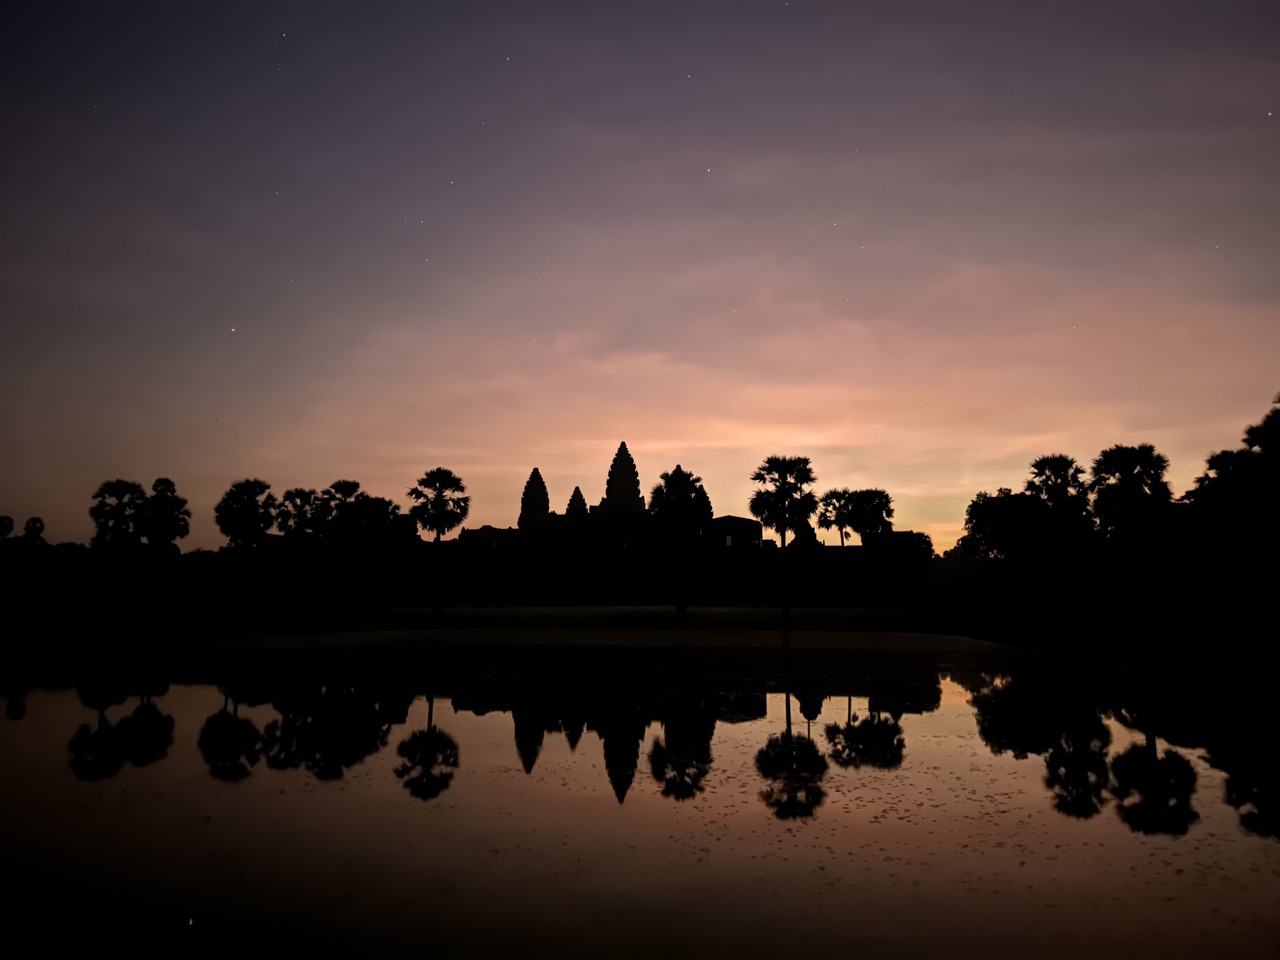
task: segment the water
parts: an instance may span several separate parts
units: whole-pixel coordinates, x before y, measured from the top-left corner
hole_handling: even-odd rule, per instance
[[[834,948],[867,956],[1130,955],[1272,957],[1280,955],[1280,844],[1274,837],[1275,766],[1217,701],[1181,700],[1176,692],[1132,697],[1037,670],[1026,676],[880,665],[871,674],[856,667],[694,682],[610,677],[456,677],[426,690],[411,683],[266,683],[217,686],[150,684],[152,708],[112,683],[10,696],[11,720],[0,722],[5,888],[19,923],[56,938],[75,934],[101,952],[131,952],[154,935],[181,949],[262,954],[316,942],[372,947],[650,955],[659,950],[742,957]]]

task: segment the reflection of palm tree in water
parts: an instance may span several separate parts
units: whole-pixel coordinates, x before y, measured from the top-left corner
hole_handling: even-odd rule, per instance
[[[1096,712],[1071,718],[1055,744],[1045,754],[1046,773],[1044,782],[1054,795],[1054,808],[1065,815],[1086,819],[1098,814],[1105,802],[1104,794],[1109,778],[1107,751],[1111,741],[1110,731]]]
[[[321,780],[342,778],[344,771],[385,747],[391,724],[404,722],[410,698],[394,685],[329,685],[306,681],[285,686],[273,702],[282,717],[268,724],[264,732],[265,755],[271,769],[292,769],[301,765]]]
[[[889,715],[873,712],[861,719],[852,711],[850,696],[847,705],[847,717],[845,725],[829,724],[823,729],[830,748],[830,758],[842,768],[856,768],[867,766],[885,769],[895,769],[901,765],[905,749],[905,741],[899,721]]]
[[[148,696],[144,696],[132,713],[120,721],[117,729],[126,759],[135,767],[142,767],[164,758],[173,742],[174,718],[161,712]]]
[[[790,696],[784,693],[786,728],[784,733],[772,735],[757,753],[755,759],[757,771],[770,782],[760,794],[761,798],[780,820],[812,816],[827,795],[819,782],[828,770],[828,764],[811,738],[792,733]]]
[[[1162,755],[1158,753],[1155,737],[1147,732],[1143,743],[1136,743],[1112,760],[1111,768],[1112,776],[1111,791],[1118,801],[1120,817],[1132,830],[1146,834],[1184,835],[1200,816],[1190,805],[1197,779],[1194,769],[1186,758],[1172,749],[1166,749]]]
[[[164,756],[172,742],[173,718],[163,715],[149,700],[153,692],[164,693],[168,685],[162,685],[154,690],[144,685],[141,702],[132,715],[114,726],[106,717],[107,709],[125,702],[131,694],[130,689],[121,683],[106,681],[78,686],[77,694],[82,705],[97,712],[97,725],[81,724],[67,745],[72,755],[70,762],[74,775],[80,779],[94,781],[116,776],[127,761],[141,767]]]
[[[449,787],[459,763],[458,745],[451,736],[434,726],[434,698],[428,695],[428,719],[426,729],[414,732],[397,746],[397,754],[405,760],[395,771],[395,775],[402,780],[405,787],[414,797],[423,800],[434,799]]]
[[[213,776],[218,779],[230,782],[239,781],[250,775],[251,769],[260,760],[263,750],[263,735],[249,718],[238,716],[239,700],[224,689],[224,703],[221,709],[207,719],[199,734],[197,745]]]
[[[115,776],[124,766],[125,758],[116,728],[106,719],[105,710],[99,710],[96,727],[91,727],[86,723],[80,725],[67,745],[72,755],[70,763],[74,775],[80,779],[90,781],[102,780]]]
[[[681,704],[664,723],[664,737],[654,737],[649,754],[650,771],[654,779],[662,785],[662,795],[678,800],[691,799],[703,790],[702,782],[709,770],[712,761],[711,742],[715,727],[715,715],[700,701],[695,704]]]

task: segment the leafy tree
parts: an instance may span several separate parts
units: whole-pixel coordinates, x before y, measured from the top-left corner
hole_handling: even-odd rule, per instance
[[[15,527],[15,523],[12,517],[7,516],[0,516],[0,539],[8,538],[12,533]]]
[[[817,511],[817,497],[808,489],[816,480],[808,457],[769,456],[751,476],[751,480],[764,486],[752,494],[749,505],[751,514],[765,525],[777,531],[781,538],[781,546],[786,547],[786,533],[808,526],[809,518]]]
[[[96,530],[90,543],[95,547],[104,548],[117,548],[135,546],[141,542],[141,534],[137,526],[146,496],[143,487],[135,482],[117,479],[102,483],[93,495],[94,502],[89,512]]]
[[[362,493],[337,514],[333,534],[336,542],[346,544],[372,544],[387,543],[401,539],[416,539],[416,529],[413,521],[401,514],[400,507],[389,499]]]
[[[544,480],[538,468],[534,467],[523,489],[521,500],[521,507],[517,523],[519,530],[532,532],[545,526],[550,514],[549,494]]]
[[[1258,537],[1260,542],[1272,541],[1280,527],[1280,395],[1276,395],[1272,408],[1260,423],[1246,427],[1242,448],[1215,452],[1207,458],[1205,473],[1196,479],[1194,488],[1183,497],[1192,507],[1203,527],[1218,536],[1224,535],[1244,546],[1250,537]]]
[[[43,533],[46,525],[41,517],[29,517],[25,522],[21,540],[29,544],[36,545],[45,544]]]
[[[699,539],[701,532],[710,522],[713,516],[713,509],[701,478],[677,465],[672,471],[661,474],[659,483],[652,488],[648,510],[661,537],[669,543],[688,543]]]
[[[189,533],[190,510],[186,499],[177,495],[175,482],[168,478],[159,478],[152,484],[152,494],[143,501],[135,522],[137,530],[150,546],[172,548],[178,539],[185,538]]]
[[[1274,458],[1280,456],[1280,392],[1272,400],[1272,407],[1260,423],[1246,427],[1244,442],[1248,449]]]
[[[1118,445],[1102,451],[1093,463],[1089,485],[1093,498],[1093,508],[1102,532],[1109,537],[1135,537],[1150,534],[1166,515],[1171,499],[1171,491],[1164,477],[1169,461],[1149,443],[1136,446]]]
[[[398,506],[386,498],[375,497],[360,489],[360,483],[350,480],[337,480],[317,496],[315,512],[319,525],[319,532],[333,544],[346,547],[360,544],[385,543],[396,534],[400,510]]]
[[[276,522],[277,500],[270,492],[270,485],[259,479],[246,479],[233,484],[215,506],[215,519],[220,530],[227,538],[231,547],[254,547],[263,543]]]
[[[455,528],[465,521],[469,513],[470,497],[465,495],[465,487],[461,479],[449,469],[438,467],[427,472],[408,492],[408,496],[416,502],[408,514],[422,530],[434,533],[434,539],[437,543],[442,536]]]
[[[985,491],[978,493],[966,508],[965,533],[957,544],[958,553],[982,559],[1025,560],[1038,557],[1044,546],[1044,531],[1048,524],[1050,509],[1046,501],[1033,494],[1015,494],[1008,488],[999,488],[995,496]]]

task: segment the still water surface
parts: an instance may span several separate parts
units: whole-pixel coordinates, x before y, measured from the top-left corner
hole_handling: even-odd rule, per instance
[[[544,953],[596,949],[632,956],[672,952],[732,957],[836,949],[865,956],[1195,956],[1280,956],[1280,845],[1257,810],[1275,781],[1216,769],[1212,734],[1165,741],[1158,711],[1065,698],[1060,685],[995,675],[916,671],[908,678],[807,680],[807,689],[664,690],[589,696],[478,686],[436,693],[299,683],[285,692],[199,685],[151,685],[150,706],[118,689],[34,690],[9,705],[22,719],[0,721],[5,891],[32,928],[60,936],[74,928],[104,951],[132,952],[142,934],[161,933],[171,945],[255,955],[307,942]]]

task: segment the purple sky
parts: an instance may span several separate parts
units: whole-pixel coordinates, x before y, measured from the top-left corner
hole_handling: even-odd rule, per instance
[[[529,469],[539,466],[560,511],[576,483],[596,503],[618,441],[628,442],[646,490],[677,463],[703,476],[717,514],[746,514],[751,472],[769,454],[810,456],[823,489],[878,486],[893,494],[898,527],[929,531],[940,551],[953,543],[975,492],[1021,484],[1036,455],[1063,451],[1086,463],[1111,444],[1150,442],[1170,458],[1174,493],[1186,490],[1212,450],[1235,446],[1280,388],[1280,9],[1276,3],[792,3],[31,3],[4,15],[0,93],[8,142],[2,158],[0,513],[44,516],[49,540],[88,540],[90,495],[102,480],[172,478],[196,515],[186,547],[221,545],[211,508],[232,481],[261,476],[277,491],[347,478],[407,506],[406,489],[432,466],[461,474],[474,500],[470,524],[514,525]]]

